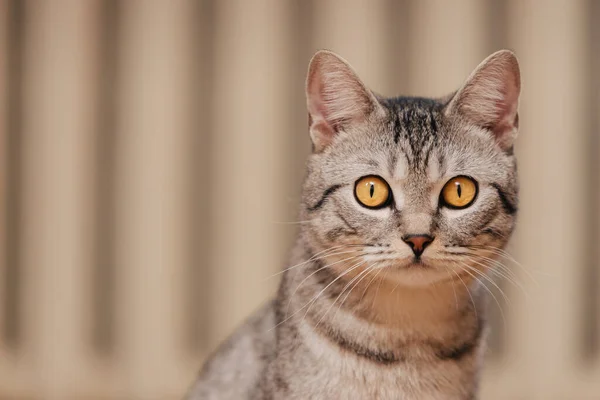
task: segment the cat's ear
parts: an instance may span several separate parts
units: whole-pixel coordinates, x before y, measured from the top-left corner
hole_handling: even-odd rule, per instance
[[[520,91],[520,74],[519,65],[516,57],[510,50],[502,50],[493,54],[483,61],[473,72],[462,87],[452,99],[446,108],[446,114],[457,114],[474,124],[490,131],[501,148],[505,150],[511,149],[518,130],[518,107]]]
[[[338,132],[351,124],[363,121],[376,110],[382,109],[372,92],[368,90],[358,77],[350,65],[340,57],[330,51],[319,51],[313,57],[310,63],[306,83],[307,106],[309,115],[309,129],[314,151],[319,152],[328,146]]]

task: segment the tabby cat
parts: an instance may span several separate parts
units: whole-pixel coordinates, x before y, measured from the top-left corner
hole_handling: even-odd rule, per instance
[[[309,65],[306,89],[312,152],[308,160],[300,213],[301,228],[276,298],[254,315],[208,359],[187,398],[192,399],[242,400],[247,399],[476,399],[485,341],[485,293],[483,283],[514,229],[517,209],[518,187],[513,143],[517,134],[520,75],[517,59],[512,52],[503,49],[484,60],[455,94],[444,98],[381,97],[368,90],[347,62],[330,51],[319,51]]]

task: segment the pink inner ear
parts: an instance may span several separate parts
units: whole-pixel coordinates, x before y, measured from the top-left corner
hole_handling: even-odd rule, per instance
[[[481,63],[471,75],[463,87],[455,96],[446,111],[450,113],[457,112],[472,123],[485,128],[492,132],[498,144],[505,149],[510,148],[516,134],[518,122],[518,105],[520,89],[520,73],[517,59],[510,51],[502,50],[493,54]]]
[[[323,100],[323,94],[321,91],[317,100],[315,100],[315,105],[314,103],[315,111],[316,115],[320,117],[319,120],[325,124],[327,125],[331,124],[330,118],[331,118],[330,114],[331,114],[326,104]],[[334,127],[332,124],[331,128],[334,129]]]
[[[316,73],[309,77],[308,98],[308,112],[309,116],[308,121],[312,139],[316,148],[321,149],[329,145],[333,139],[335,132],[334,128],[330,123],[330,111],[327,106],[324,97],[324,86],[320,75]]]
[[[363,84],[348,64],[342,59],[330,52],[321,51],[314,56],[309,67],[307,82],[307,104],[310,117],[310,127],[311,135],[317,151],[323,148],[322,143],[330,143],[334,135],[344,127],[359,122],[371,113],[374,109],[376,101],[373,96]]]
[[[517,118],[520,83],[518,67],[512,61],[516,62],[515,58],[509,59],[495,57],[489,61],[485,61],[473,74],[458,94],[453,108],[473,123],[485,128],[492,132],[497,142],[502,148],[507,149],[511,147],[516,134],[518,118]]]
[[[502,94],[502,99],[495,102],[495,107],[497,111],[497,120],[492,129],[496,136],[501,135],[510,130],[517,128],[518,116],[517,117],[518,96],[515,83],[511,80],[509,83],[505,83],[500,91]]]
[[[324,98],[323,85],[319,79],[315,79],[312,83],[310,90],[311,95],[309,99],[308,109],[309,113],[309,126],[314,135],[317,135],[312,139],[319,141],[319,146],[326,146],[331,142],[336,131],[336,127],[331,118],[331,111],[328,107]]]
[[[324,119],[320,121],[312,124],[311,130],[318,135],[318,138],[314,138],[319,141],[319,145],[323,146],[323,147],[331,143],[335,134],[334,128],[328,124]]]
[[[308,90],[308,109],[310,118],[309,121],[309,126],[312,126],[315,122],[326,125],[330,118],[330,112],[326,103],[324,89],[324,85],[322,81],[322,75],[315,73],[309,78],[309,85]]]

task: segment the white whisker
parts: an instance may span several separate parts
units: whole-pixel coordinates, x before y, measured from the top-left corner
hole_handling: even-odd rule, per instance
[[[368,271],[370,267],[368,267],[368,268],[362,271],[356,276],[350,280],[351,281],[347,283],[331,305],[327,310],[321,317],[315,326],[315,328],[317,327],[324,318],[334,306],[335,305],[337,301],[348,287],[359,277],[367,271]],[[334,316],[335,319],[335,316],[337,313]]]
[[[366,261],[361,261],[353,266],[337,277],[331,282],[327,285],[315,296],[309,302],[310,304],[307,309],[303,317],[303,321],[306,316],[310,310],[310,309],[316,300],[332,285],[338,280],[353,270],[357,268],[365,262]]]
[[[270,221],[274,224],[287,224],[291,225],[298,224],[306,224],[311,223],[315,221],[319,221],[321,219],[311,219],[313,220],[295,221]]]
[[[320,292],[299,309],[295,311],[292,315],[288,316],[286,310],[286,318],[277,324],[272,328],[267,331],[273,330],[290,319],[295,315],[317,299],[324,291],[336,281],[360,265],[360,262],[352,267],[345,271],[335,279],[329,284]],[[287,306],[289,312],[289,308],[292,298],[291,296]]]
[[[479,257],[490,263],[493,263],[493,265],[489,264],[483,264],[471,258],[470,257],[470,261],[478,264],[485,267],[489,267],[491,272],[496,274],[501,277],[505,279],[519,288],[527,298],[529,295],[525,288],[518,280],[517,275],[513,272],[506,266],[497,260],[490,258],[477,254],[473,254],[470,256]]]
[[[297,264],[282,270],[264,279],[265,281],[288,271],[306,264],[313,261],[326,257],[354,252],[361,251],[361,249],[351,250],[346,251],[346,248],[344,252],[334,253],[326,253],[329,251],[338,250],[344,247],[350,248],[356,246],[363,246],[361,245],[342,245],[338,246],[335,246],[317,253],[306,260]]]
[[[454,281],[451,274],[450,273],[456,271],[451,270],[448,266],[444,265],[444,266],[448,272],[449,277],[452,281],[452,286],[454,294],[455,300],[455,305],[457,312],[458,310],[458,301],[456,289],[454,285]],[[457,273],[456,275],[460,277]]]
[[[287,315],[291,301],[299,288],[311,277],[320,271],[332,266],[335,265],[339,264],[346,261],[350,261],[360,257],[362,255],[360,254],[354,256],[343,259],[326,265],[317,269],[303,279],[297,286],[290,297],[290,298],[287,305],[286,311],[286,315]]]
[[[489,288],[485,284],[485,283],[478,278],[472,273],[469,270],[480,272],[476,269],[472,267],[465,263],[461,262],[463,266],[469,269],[461,268],[461,269],[482,285],[482,286],[492,297],[496,303],[499,309],[503,323],[503,327],[506,335],[507,329],[506,319],[501,305],[497,298]],[[499,287],[498,289],[503,293]]]
[[[358,279],[352,287],[346,294],[344,298],[340,303],[337,308],[333,318],[337,317],[337,312],[340,310],[350,294],[362,280],[371,272],[375,269],[371,263],[367,268],[358,275],[346,285],[336,300],[337,301],[347,288],[354,280]],[[335,301],[332,305],[335,305]]]
[[[365,288],[361,296],[360,300],[362,301],[368,289],[373,282],[381,272],[384,268],[382,267],[378,267],[380,268],[374,268],[378,271],[377,272],[369,282]]]

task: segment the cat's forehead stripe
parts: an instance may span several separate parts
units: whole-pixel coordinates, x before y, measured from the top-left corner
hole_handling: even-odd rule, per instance
[[[430,154],[436,143],[440,124],[440,113],[444,105],[432,99],[398,97],[400,98],[388,99],[384,104],[388,109],[391,128],[393,135],[394,143],[407,161],[406,167],[411,170],[425,170],[429,161]],[[395,175],[403,176],[402,172],[392,166]],[[393,159],[401,159],[396,154]]]
[[[409,170],[409,166],[407,160],[407,158],[401,155],[399,157],[395,157],[395,164],[396,165],[392,166],[393,170],[393,178],[399,180],[403,180],[404,178],[405,180],[408,175]]]
[[[427,164],[427,175],[429,178],[431,182],[435,182],[441,178],[441,171],[439,159],[436,155],[434,155],[429,157],[429,161]]]

